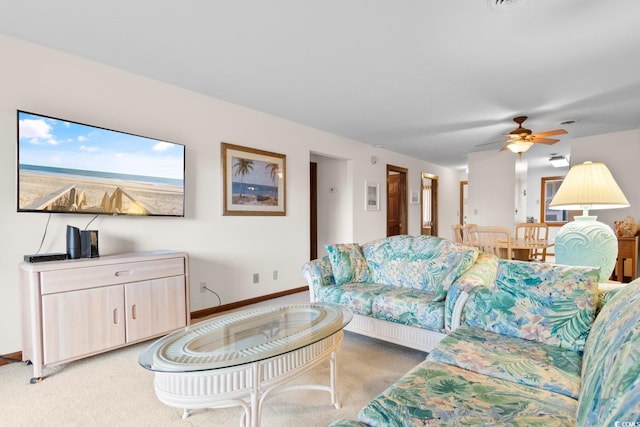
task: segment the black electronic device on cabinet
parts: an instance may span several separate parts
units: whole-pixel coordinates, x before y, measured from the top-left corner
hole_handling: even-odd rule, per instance
[[[86,258],[93,258],[99,256],[98,243],[98,230],[83,230],[80,232],[81,242],[81,257]]]
[[[81,257],[81,241],[80,232],[79,228],[73,226],[67,225],[66,234],[66,254],[69,259],[77,259]]]
[[[24,261],[31,263],[51,261],[58,261],[65,260],[68,256],[64,253],[48,253],[44,254],[34,254],[24,255]]]

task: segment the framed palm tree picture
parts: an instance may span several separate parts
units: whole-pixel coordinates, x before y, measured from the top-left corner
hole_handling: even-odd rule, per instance
[[[221,155],[223,178],[223,215],[286,215],[285,193],[286,171],[286,155],[245,147],[222,142],[221,147]]]

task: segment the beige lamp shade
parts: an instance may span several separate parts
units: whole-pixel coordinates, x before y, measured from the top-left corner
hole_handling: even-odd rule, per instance
[[[599,278],[601,282],[607,281],[614,268],[618,252],[618,244],[617,239],[611,227],[597,220],[596,216],[589,216],[588,209],[607,209],[628,207],[629,203],[606,166],[602,163],[585,162],[571,168],[550,204],[548,208],[572,210],[583,209],[583,216],[575,216],[574,220],[563,225],[556,236],[554,244],[555,259],[558,264],[599,267]]]
[[[550,209],[573,210],[583,209],[586,216],[589,209],[608,209],[628,207],[630,204],[608,169],[603,163],[584,162],[585,163],[572,166],[549,206]]]

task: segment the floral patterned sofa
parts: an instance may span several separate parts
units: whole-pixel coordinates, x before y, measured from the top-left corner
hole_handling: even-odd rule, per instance
[[[495,284],[471,289],[465,310],[464,324],[440,342],[427,358],[384,391],[359,412],[358,421],[342,420],[333,423],[332,427],[437,425],[512,426],[640,426],[640,280],[602,292],[597,283],[598,269],[500,260]]]
[[[440,340],[457,327],[463,301],[459,297],[475,286],[491,284],[495,278],[498,260],[495,256],[481,253],[477,249],[434,236],[416,236],[400,235],[381,239],[361,245],[355,243],[327,245],[328,256],[305,264],[301,270],[309,284],[311,302],[325,302],[345,305],[353,311],[354,317],[347,329],[354,332],[425,351],[431,351]]]

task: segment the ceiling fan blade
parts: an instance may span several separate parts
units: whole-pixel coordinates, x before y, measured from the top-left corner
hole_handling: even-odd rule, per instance
[[[558,130],[554,130],[545,132],[537,133],[531,136],[538,137],[544,137],[549,136],[566,134],[568,133],[566,130],[562,129],[556,129]]]
[[[491,142],[488,142],[480,144],[477,144],[473,146],[475,147],[479,147],[484,146],[497,144],[502,143],[504,143],[504,141],[495,141]]]
[[[559,139],[555,139],[545,138],[534,137],[531,141],[535,143],[545,144],[550,145],[554,144],[559,141]]]

